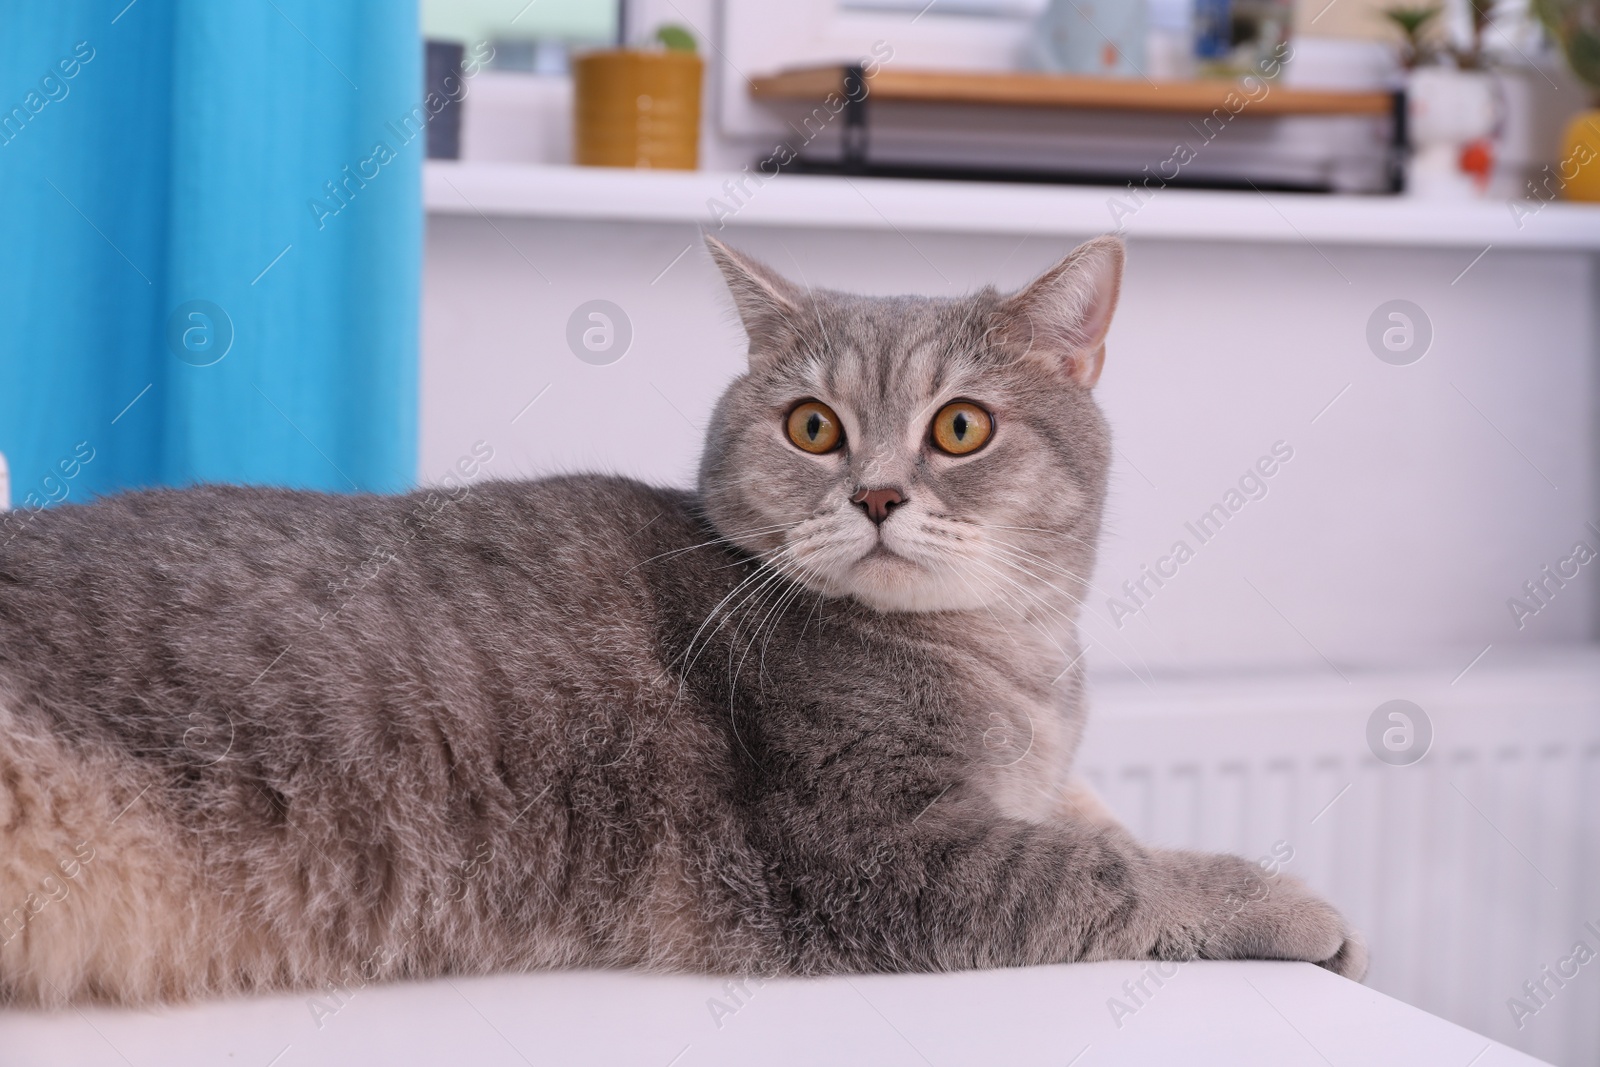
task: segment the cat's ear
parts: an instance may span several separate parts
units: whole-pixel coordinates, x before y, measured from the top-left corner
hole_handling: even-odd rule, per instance
[[[710,253],[723,275],[732,295],[742,323],[751,342],[752,357],[761,349],[776,347],[779,336],[798,313],[801,294],[792,283],[761,263],[732,249],[713,236],[706,235],[704,239]]]
[[[1104,343],[1118,299],[1125,256],[1123,241],[1108,234],[1082,244],[1023,289],[1003,301],[999,310],[1001,331],[1010,342],[1023,346],[1031,357],[1044,358],[1086,389],[1095,385],[1104,363]]]

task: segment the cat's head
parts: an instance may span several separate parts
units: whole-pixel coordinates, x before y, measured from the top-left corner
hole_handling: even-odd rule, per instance
[[[1120,240],[1106,236],[1087,242],[1015,295],[988,288],[963,298],[869,298],[799,286],[709,237],[711,253],[725,275],[750,341],[748,371],[730,385],[715,410],[700,471],[700,493],[709,518],[720,534],[816,592],[854,598],[881,611],[1072,608],[1093,564],[1111,449],[1108,429],[1091,393],[1104,359],[1104,341],[1118,296],[1124,254]]]

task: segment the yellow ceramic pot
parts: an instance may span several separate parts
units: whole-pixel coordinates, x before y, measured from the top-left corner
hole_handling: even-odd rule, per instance
[[[1564,183],[1562,194],[1566,199],[1579,201],[1600,202],[1600,109],[1591,109],[1576,116],[1566,129],[1558,174]]]
[[[683,51],[643,51],[623,49],[587,53],[574,60],[574,158],[580,165],[691,170],[697,168],[703,62],[698,55]]]

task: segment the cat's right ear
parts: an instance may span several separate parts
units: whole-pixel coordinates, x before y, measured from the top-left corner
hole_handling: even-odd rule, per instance
[[[705,235],[705,241],[709,252],[724,276],[751,344],[750,353],[753,359],[759,351],[777,348],[788,324],[798,312],[800,293],[789,281],[759,262],[732,249],[713,236]]]

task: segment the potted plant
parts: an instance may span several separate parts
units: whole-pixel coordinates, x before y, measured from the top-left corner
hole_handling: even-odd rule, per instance
[[[1565,183],[1561,191],[1569,200],[1600,201],[1600,0],[1533,0],[1534,11],[1560,47],[1574,75],[1590,89],[1593,107],[1576,116],[1566,128],[1557,175]]]
[[[1488,20],[1487,0],[1472,0],[1473,32],[1470,44],[1462,48],[1438,40],[1433,32],[1442,9],[1436,6],[1394,6],[1382,13],[1402,34],[1400,59],[1407,72],[1406,80],[1412,153],[1405,187],[1414,195],[1437,198],[1464,198],[1484,195],[1494,166],[1493,136],[1499,119],[1499,91],[1486,65],[1481,39]]]
[[[691,170],[697,168],[703,62],[697,54],[695,38],[684,28],[667,24],[658,29],[649,47],[608,49],[586,53],[573,61],[575,160],[579,165]]]

